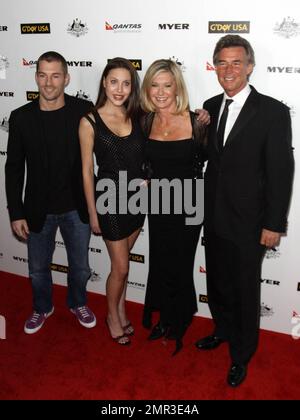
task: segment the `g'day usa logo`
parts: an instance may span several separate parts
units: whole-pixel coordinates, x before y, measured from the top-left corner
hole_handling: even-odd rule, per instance
[[[209,21],[208,26],[208,32],[211,33],[249,33],[250,31],[250,21]]]
[[[78,38],[79,37],[84,35],[88,32],[88,28],[86,23],[84,23],[80,20],[77,18],[75,19],[73,19],[72,23],[69,23],[68,25],[67,32],[72,35]]]
[[[22,23],[21,25],[20,23],[21,34],[49,34],[50,32],[50,23]]]
[[[274,33],[285,38],[290,38],[298,36],[300,33],[300,24],[299,22],[295,22],[295,20],[289,16],[288,16],[281,21],[276,23],[274,29]]]
[[[133,66],[137,71],[141,71],[142,69],[142,60],[140,59],[134,58],[136,59],[128,58],[128,62],[129,60]],[[112,59],[108,59],[107,62],[109,63],[111,60]]]

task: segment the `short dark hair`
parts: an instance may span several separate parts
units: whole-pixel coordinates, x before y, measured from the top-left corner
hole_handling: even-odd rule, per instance
[[[44,53],[38,58],[36,66],[36,72],[40,71],[39,70],[40,62],[43,61],[51,62],[56,61],[61,63],[63,68],[64,73],[67,74],[68,72],[68,67],[67,63],[65,59],[62,55],[57,52],[53,51],[48,51]]]
[[[254,51],[250,43],[244,38],[238,35],[226,35],[221,38],[220,38],[215,47],[213,55],[213,61],[214,65],[216,65],[218,61],[218,56],[221,50],[225,48],[236,47],[243,47],[245,50],[248,59],[248,63],[251,64],[255,65],[255,56]]]
[[[137,116],[140,110],[140,88],[139,77],[136,70],[131,62],[125,58],[120,57],[116,57],[107,61],[109,62],[104,69],[101,77],[99,89],[95,107],[96,110],[103,106],[106,102],[107,98],[103,82],[111,70],[120,68],[128,70],[130,74],[131,80],[131,92],[127,100],[124,104],[126,108],[126,116],[128,119]]]

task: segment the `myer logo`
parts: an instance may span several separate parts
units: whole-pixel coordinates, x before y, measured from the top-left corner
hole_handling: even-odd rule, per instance
[[[89,247],[89,251],[95,253],[101,253],[102,251],[102,250],[97,248],[91,247]]]
[[[16,262],[28,263],[28,259],[26,258],[21,257],[17,256],[13,256],[13,260],[18,261]]]
[[[31,101],[39,98],[39,92],[37,91],[26,91],[26,97],[27,101]]]
[[[54,271],[59,272],[68,273],[68,267],[66,266],[52,263],[50,266],[51,270]]]
[[[0,31],[8,31],[8,27],[6,26],[1,26],[0,24]]]
[[[261,283],[272,285],[276,286],[280,286],[280,281],[273,280],[269,279],[261,279]]]
[[[189,28],[190,24],[186,23],[159,23],[158,25],[158,29],[163,30],[189,30]]]
[[[144,255],[130,253],[129,256],[129,261],[131,261],[139,263],[142,263],[146,262],[144,260]]]
[[[209,21],[208,26],[208,32],[211,33],[249,33],[250,31],[250,21]]]
[[[67,61],[68,66],[73,67],[92,67],[92,61]]]
[[[274,67],[268,66],[267,68],[267,72],[274,73],[300,73],[300,67],[278,67],[272,66]]]
[[[6,157],[7,155],[7,151],[1,151],[0,149],[0,156],[3,157],[1,156]]]
[[[24,24],[20,24],[21,32],[21,34],[49,34],[50,32],[50,23],[22,23]]]
[[[200,294],[199,297],[199,302],[202,303],[208,303],[208,299],[207,295]]]
[[[2,91],[0,91],[0,97],[14,97],[14,92]]]

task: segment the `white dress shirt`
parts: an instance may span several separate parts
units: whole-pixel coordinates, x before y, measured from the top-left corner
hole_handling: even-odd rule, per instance
[[[224,92],[222,104],[220,109],[219,116],[218,125],[225,106],[226,99],[233,99],[233,102],[229,105],[228,110],[228,115],[224,135],[224,146],[228,136],[237,118],[251,91],[249,84],[247,84],[239,93],[232,97],[230,97]]]

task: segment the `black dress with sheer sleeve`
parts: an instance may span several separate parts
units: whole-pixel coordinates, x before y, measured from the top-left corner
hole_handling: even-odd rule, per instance
[[[145,134],[148,138],[145,150],[146,160],[151,168],[152,178],[149,187],[150,202],[152,198],[151,191],[154,187],[154,181],[165,179],[171,181],[177,179],[182,187],[182,192],[184,197],[185,187],[184,182],[189,182],[192,187],[192,194],[188,194],[182,201],[182,214],[176,214],[174,203],[174,197],[170,199],[170,214],[163,214],[161,206],[158,214],[153,214],[152,203],[151,203],[148,216],[149,226],[149,269],[143,319],[143,327],[150,328],[152,324],[152,313],[157,310],[160,314],[160,322],[168,331],[168,337],[176,340],[176,352],[183,346],[181,340],[197,309],[197,303],[193,275],[195,255],[203,219],[196,225],[188,225],[185,220],[189,216],[185,210],[189,200],[195,204],[195,190],[200,184],[196,182],[196,178],[201,178],[201,174],[204,160],[203,149],[205,138],[205,128],[196,121],[195,114],[190,113],[193,132],[192,138],[172,141],[156,140],[149,138],[154,115],[148,114],[142,118],[142,124]]]
[[[105,194],[105,197],[109,196],[113,206],[106,205],[111,210],[104,213],[98,214],[99,222],[103,238],[113,241],[124,239],[143,226],[145,215],[141,214],[131,214],[127,206],[129,200],[135,192],[128,192],[128,183],[134,179],[143,179],[144,177],[142,170],[145,144],[145,139],[138,120],[132,118],[132,132],[127,136],[123,137],[119,137],[108,128],[97,111],[92,111],[93,119],[87,115],[86,117],[91,124],[94,130],[94,152],[98,168],[96,183],[96,190],[95,194],[97,211],[98,211],[97,200],[101,198],[101,194]],[[106,180],[113,181],[110,184],[113,188],[108,187],[106,190],[101,192],[97,191],[97,182]],[[119,211],[120,208],[124,209],[124,205],[128,210],[123,214],[125,210]]]

